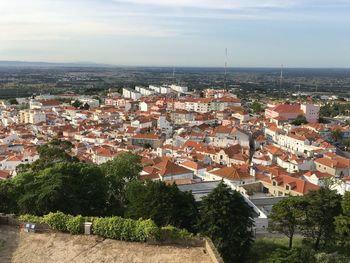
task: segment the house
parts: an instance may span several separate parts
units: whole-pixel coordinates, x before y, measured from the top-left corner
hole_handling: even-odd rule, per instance
[[[350,159],[345,158],[333,153],[326,153],[322,158],[318,158],[314,160],[316,170],[325,173],[327,173],[338,178],[346,177],[350,175]]]
[[[249,158],[245,153],[244,154],[240,145],[236,144],[225,148],[220,149],[214,156],[213,161],[221,165],[227,165],[229,166],[233,164],[244,164],[248,162]]]
[[[256,180],[259,180],[263,185],[265,190],[264,191],[269,193],[274,196],[302,196],[306,194],[312,190],[318,190],[320,187],[305,180],[285,174],[281,174],[277,176],[272,177],[261,174],[256,174]]]
[[[245,164],[241,165],[233,165],[229,167],[217,168],[207,172],[206,175],[205,180],[208,181],[212,181],[223,180],[228,182],[236,186],[237,186],[249,183],[255,182],[255,177],[251,176],[249,170],[249,166]]]
[[[193,171],[190,170],[173,162],[168,158],[165,158],[167,157],[159,159],[162,160],[154,165],[144,167],[142,172],[140,173],[141,179],[146,179],[166,181],[172,181],[176,182],[178,180],[193,180],[193,175],[194,175]]]
[[[143,134],[139,133],[131,137],[129,140],[131,144],[131,145],[135,145],[143,147],[148,146],[149,146],[154,149],[161,147],[163,145],[164,139],[160,136],[156,134],[149,133],[145,133]]]

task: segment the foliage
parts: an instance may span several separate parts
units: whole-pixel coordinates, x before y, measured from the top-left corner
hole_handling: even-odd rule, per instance
[[[320,110],[320,116],[325,117],[334,117],[340,115],[347,115],[350,109],[350,104],[348,103],[341,104],[337,103],[333,103],[335,104],[327,104],[321,107]]]
[[[341,140],[343,136],[342,131],[341,132],[340,128],[335,129],[334,131],[332,131],[331,135],[334,140],[337,141]]]
[[[44,223],[43,217],[39,216],[32,215],[28,214],[23,214],[25,215],[20,215],[18,219],[23,222],[34,223]]]
[[[34,162],[30,165],[24,165],[19,167],[18,170],[20,173],[32,171],[36,173],[46,168],[54,166],[56,163],[65,162],[78,162],[79,160],[75,157],[70,156],[67,152],[71,150],[72,146],[72,143],[68,141],[64,141],[55,139],[49,143],[38,147],[38,151],[40,158]]]
[[[151,218],[159,226],[173,225],[177,227],[185,228],[193,232],[197,222],[198,212],[194,198],[191,193],[187,193],[181,192],[175,184],[168,185],[160,181],[156,182],[148,181],[144,183],[142,182],[136,181],[129,184],[126,192],[127,204],[126,216],[134,219],[143,218]]]
[[[336,217],[335,220],[336,233],[338,234],[338,237],[342,245],[350,244],[350,192],[346,192],[343,198],[342,203],[342,214]]]
[[[18,105],[18,102],[16,98],[12,98],[7,101],[11,104],[9,105]]]
[[[145,241],[150,238],[154,238],[158,232],[158,228],[152,220],[138,220],[126,219],[119,217],[109,217],[105,218],[97,218],[93,221],[92,230],[93,228],[93,233],[107,238],[122,240],[131,241]]]
[[[66,222],[66,227],[68,232],[72,234],[79,234],[83,233],[83,224],[85,221],[84,217],[83,217],[80,215],[74,217],[72,216],[68,217],[68,219]]]
[[[250,106],[254,113],[258,113],[262,112],[262,106],[259,102],[255,101],[250,105],[252,106]]]
[[[82,106],[82,102],[78,101],[80,100],[75,100],[71,105],[76,108],[80,108]]]
[[[278,249],[273,252],[267,259],[262,261],[262,262],[267,263],[306,263],[304,262],[312,263],[316,263],[315,259],[314,258],[314,251],[308,248],[302,248],[298,247],[300,248],[294,248],[289,250],[287,249]]]
[[[159,239],[168,239],[166,238],[175,239],[191,239],[193,236],[194,235],[185,229],[180,229],[175,227],[171,225],[167,225],[167,226],[162,227],[161,226]]]
[[[104,213],[106,196],[106,184],[105,179],[99,167],[95,165],[80,163],[59,163],[54,166],[43,170],[37,174],[27,173],[17,175],[13,180],[14,190],[17,194],[16,198],[18,207],[16,207],[18,213],[22,214],[29,213],[27,214],[41,215],[56,211],[61,211],[68,214],[96,215],[100,215]]]
[[[292,121],[292,124],[298,126],[303,125],[301,124],[306,124],[308,123],[305,116],[302,114],[300,115],[298,115],[296,119]]]
[[[16,213],[17,209],[17,204],[16,199],[17,193],[14,187],[12,180],[0,180],[0,212],[9,213]]]
[[[282,233],[286,235],[289,239],[289,248],[292,248],[293,238],[297,228],[302,222],[304,218],[304,211],[306,204],[302,197],[289,197],[282,200],[273,206],[270,216],[269,216],[272,221],[271,229]]]
[[[140,173],[142,169],[140,162],[140,157],[130,152],[121,154],[112,160],[105,163],[100,166],[106,178],[107,186],[107,204],[108,210],[110,214],[122,214],[125,203],[125,193],[127,184],[138,179]]]
[[[238,192],[234,191],[221,182],[209,195],[203,198],[200,210],[201,215],[199,225],[202,233],[210,237],[226,263],[235,262],[244,262],[251,246],[252,242],[252,234],[251,229],[253,226],[252,213],[251,209],[247,204],[242,196]]]
[[[314,247],[317,251],[320,247],[322,242],[325,246],[333,241],[335,236],[335,231],[334,218],[341,213],[341,205],[340,207],[341,197],[336,192],[331,190],[327,188],[322,188],[316,191],[311,191],[307,194],[306,199],[307,204],[305,209],[306,213],[306,217],[303,224],[303,232],[305,236],[314,242]]]
[[[52,212],[43,217],[43,222],[44,222],[49,225],[52,229],[64,232],[67,232],[67,221],[72,217],[61,212],[52,213]]]

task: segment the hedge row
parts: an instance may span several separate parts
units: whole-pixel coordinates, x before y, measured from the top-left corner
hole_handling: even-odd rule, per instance
[[[26,222],[46,224],[52,229],[64,232],[68,232],[72,234],[79,234],[83,233],[83,223],[85,222],[85,218],[79,215],[77,216],[67,215],[61,212],[58,212],[54,213],[50,213],[42,217],[30,215],[21,215],[19,218],[20,221]]]
[[[108,217],[106,218],[96,218],[93,222],[93,233],[107,238],[122,240],[131,241],[139,241],[143,242],[151,238],[156,238],[158,233],[159,229],[153,221],[149,219],[147,220],[138,220],[126,219],[119,217]]]
[[[88,221],[92,222],[92,233],[107,238],[129,241],[136,241],[143,242],[149,239],[163,240],[168,239],[189,239],[194,236],[186,230],[177,228],[172,226],[168,226],[160,228],[150,219],[146,220],[139,219],[139,220],[126,219],[121,217],[107,217],[103,218],[91,217],[87,217],[67,215],[61,212],[57,212],[55,213],[50,213],[42,217],[30,215],[20,215],[19,220],[24,222],[41,223],[45,223],[51,228],[58,231],[67,232],[73,234],[79,234],[83,233],[83,223]]]

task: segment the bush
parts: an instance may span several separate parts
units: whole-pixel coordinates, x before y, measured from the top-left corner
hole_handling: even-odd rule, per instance
[[[66,225],[67,231],[71,234],[82,234],[83,232],[83,223],[85,222],[85,218],[80,215],[73,217],[69,217],[67,221],[66,220]]]
[[[193,236],[193,234],[189,232],[185,229],[180,229],[170,225],[168,225],[166,226],[161,228],[160,231],[160,239],[165,239],[169,238],[172,239],[191,239]]]
[[[18,219],[23,222],[34,223],[44,223],[43,221],[43,217],[37,216],[26,214],[24,215],[20,215]]]
[[[63,214],[65,213],[59,212],[53,213],[51,212],[43,217],[43,221],[51,227],[52,229],[64,232],[67,232],[67,221],[74,216]]]
[[[92,230],[93,228],[93,233],[104,237],[113,239],[131,241],[144,241],[155,236],[157,232],[158,228],[152,220],[138,220],[126,219],[119,217],[108,217],[106,218],[97,218],[93,221]]]

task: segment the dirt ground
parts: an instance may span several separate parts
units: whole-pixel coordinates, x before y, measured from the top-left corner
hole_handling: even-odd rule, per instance
[[[17,263],[48,263],[53,262],[66,263],[98,263],[96,262],[110,263],[114,262],[121,263],[163,263],[167,262],[182,263],[198,262],[199,263],[210,263],[212,262],[208,254],[201,248],[190,248],[167,246],[156,246],[133,242],[125,242],[101,238],[96,236],[85,236],[81,235],[77,236],[73,235],[58,233],[27,233],[16,228],[5,226],[0,226],[0,263],[6,263],[10,262]]]

